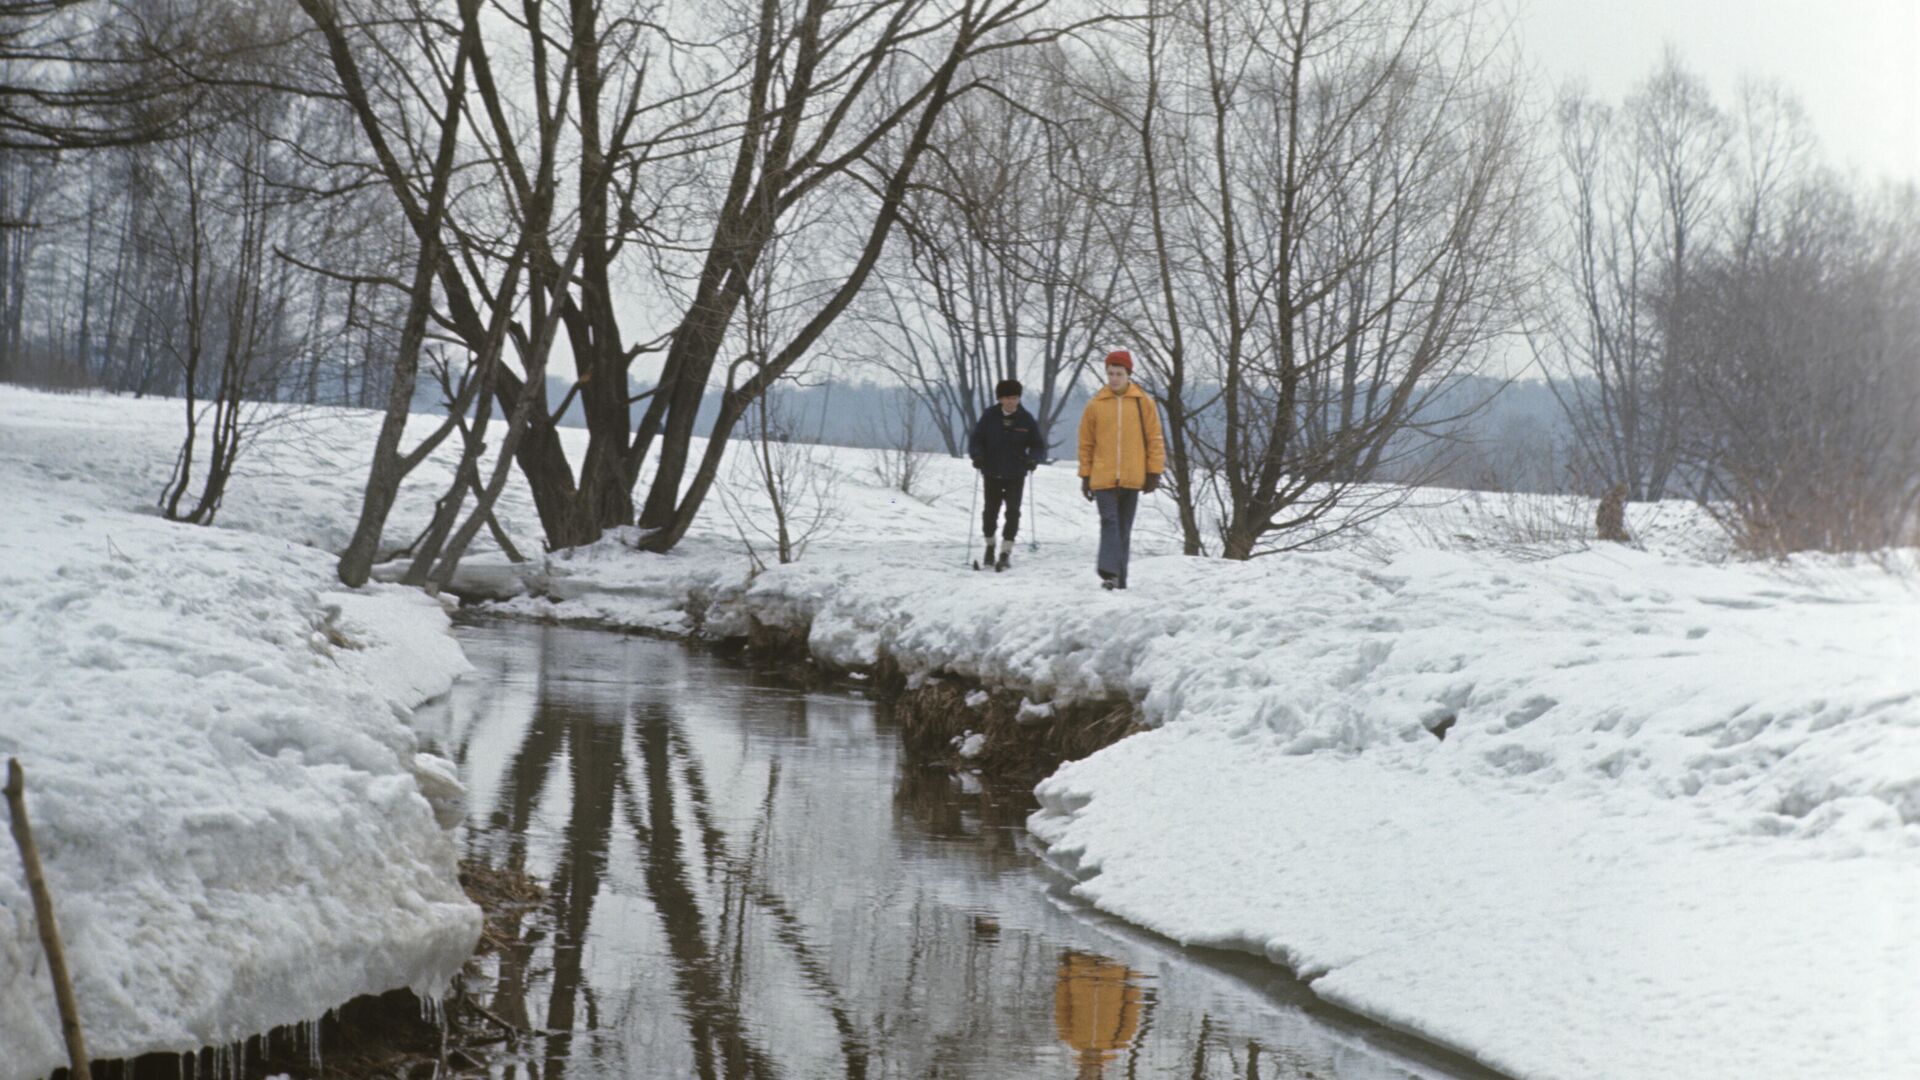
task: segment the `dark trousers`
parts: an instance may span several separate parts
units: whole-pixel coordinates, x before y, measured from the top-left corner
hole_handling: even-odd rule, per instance
[[[1122,583],[1126,583],[1130,549],[1130,535],[1140,496],[1138,489],[1114,488],[1094,492],[1101,526],[1097,563],[1097,569],[1102,576],[1114,578]]]
[[[983,515],[983,535],[989,539],[993,537],[1003,504],[1005,508],[1005,522],[1003,538],[1010,542],[1016,537],[1019,526],[1025,476],[999,477],[983,474],[985,493],[985,507]]]

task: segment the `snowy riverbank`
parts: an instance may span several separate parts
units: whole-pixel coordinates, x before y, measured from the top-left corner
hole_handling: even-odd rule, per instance
[[[151,513],[150,467],[166,468],[164,404],[47,398],[7,391],[0,426],[0,481],[6,526],[0,529],[0,758],[19,756],[27,772],[30,809],[53,891],[91,1052],[100,1059],[215,1045],[311,1018],[360,994],[407,986],[435,994],[467,959],[480,921],[457,881],[453,847],[422,791],[457,798],[450,768],[417,754],[405,718],[413,705],[446,689],[466,665],[440,605],[414,592],[385,587],[339,592],[326,553],[254,533],[168,524]],[[17,858],[8,845],[0,876],[0,1079],[40,1078],[66,1061],[53,1000]]]
[[[806,629],[816,657],[856,668],[887,655],[911,672],[945,673],[1022,691],[1036,702],[1130,696],[1157,730],[1110,747],[1044,781],[1032,831],[1095,906],[1180,941],[1254,950],[1311,977],[1321,997],[1521,1077],[1911,1077],[1920,1064],[1920,678],[1920,611],[1908,552],[1887,562],[1808,559],[1784,567],[1717,560],[1711,530],[1681,507],[1649,510],[1683,522],[1648,548],[1511,543],[1502,499],[1472,497],[1377,528],[1364,549],[1295,554],[1242,566],[1159,555],[1140,562],[1127,595],[1093,588],[1088,522],[1003,576],[972,574],[953,565],[954,499],[940,528],[923,523],[921,506],[874,521],[875,543],[830,545],[746,583],[737,557],[716,537],[664,558],[637,556],[613,543],[546,562],[531,579],[542,594],[501,605],[522,612],[673,630],[741,633],[747,620]],[[1043,499],[1072,511],[1067,475],[1043,475]]]
[[[875,484],[868,452],[821,450],[821,466],[838,475],[840,522],[797,563],[752,576],[718,505],[675,554],[650,557],[612,541],[514,568],[486,554],[470,560],[465,581],[502,593],[506,611],[682,632],[742,633],[750,620],[806,631],[816,657],[846,667],[890,657],[911,672],[953,675],[1019,690],[1035,702],[1126,696],[1156,728],[1067,767],[1044,783],[1032,830],[1094,905],[1178,940],[1247,948],[1297,968],[1323,997],[1525,1077],[1906,1077],[1920,1071],[1920,933],[1920,607],[1910,553],[1888,556],[1901,574],[1863,560],[1806,559],[1785,567],[1726,563],[1711,527],[1684,505],[1629,508],[1645,551],[1579,541],[1590,503],[1429,492],[1337,548],[1236,564],[1179,557],[1155,499],[1143,515],[1132,591],[1102,594],[1091,575],[1092,520],[1065,467],[1037,474],[1039,553],[1022,543],[1006,576],[962,569],[971,477],[963,462],[934,458],[917,499]],[[328,413],[244,463],[224,520],[237,529],[328,545],[345,537],[373,417]],[[113,506],[135,506],[163,477],[170,417],[154,404],[7,394],[8,416],[68,432],[59,467],[94,477],[137,460],[152,474],[121,477]],[[318,553],[222,530],[223,541],[302,568],[326,566]],[[512,533],[533,542],[531,504],[516,480],[501,513]],[[7,427],[7,462],[33,446],[28,478],[55,467],[38,438]],[[35,589],[56,575],[58,522],[35,543]],[[396,538],[418,525],[424,494],[395,520]],[[100,556],[102,581],[122,563]]]
[[[568,601],[515,600],[519,610],[671,628],[698,612],[710,628],[737,632],[743,619],[809,628],[814,654],[844,667],[891,657],[909,671],[947,673],[1020,690],[1036,701],[1131,696],[1154,729],[1065,767],[1042,784],[1032,831],[1093,905],[1179,941],[1253,950],[1310,977],[1321,997],[1521,1077],[1912,1077],[1920,1065],[1920,772],[1920,613],[1910,576],[1818,559],[1787,567],[1717,564],[1611,546],[1540,559],[1409,547],[1387,560],[1351,553],[1302,554],[1241,566],[1164,556],[1142,562],[1128,595],[1099,594],[1075,549],[998,577],[924,566],[909,541],[861,553],[822,553],[739,586],[716,551],[648,559],[608,546],[551,563],[541,583]]]

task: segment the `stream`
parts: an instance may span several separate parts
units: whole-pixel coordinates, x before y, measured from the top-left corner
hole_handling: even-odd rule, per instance
[[[476,668],[421,725],[458,764],[470,794],[463,855],[528,873],[547,890],[544,901],[518,918],[510,944],[481,958],[468,990],[496,1016],[536,1033],[491,1067],[500,1078],[828,1078],[1374,1078],[1491,1076],[1390,1031],[1325,1006],[1285,972],[1253,956],[1183,948],[1092,911],[1035,854],[1023,823],[1034,804],[1029,788],[910,762],[884,707],[852,691],[802,691],[745,663],[676,642],[523,622],[465,621],[457,634]]]

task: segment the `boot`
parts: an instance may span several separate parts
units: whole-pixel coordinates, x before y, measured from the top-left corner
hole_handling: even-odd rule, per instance
[[[993,566],[997,573],[1009,569],[1011,550],[1014,545],[1011,540],[1006,540]]]
[[[994,540],[990,537],[985,540],[985,547],[980,567],[990,567],[994,565],[995,555],[995,547]]]

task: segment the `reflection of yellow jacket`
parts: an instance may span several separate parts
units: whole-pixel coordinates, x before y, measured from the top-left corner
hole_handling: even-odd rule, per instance
[[[1104,385],[1084,409],[1079,430],[1079,476],[1089,478],[1092,489],[1143,488],[1146,474],[1163,472],[1165,467],[1165,449],[1157,403],[1135,384],[1130,383],[1119,396]]]
[[[1083,1063],[1090,1059],[1097,1064],[1112,1053],[1127,1049],[1138,1034],[1143,991],[1134,980],[1134,973],[1123,964],[1096,956],[1068,951],[1062,955],[1056,976],[1055,1010],[1056,1028],[1059,1037],[1081,1054]]]

